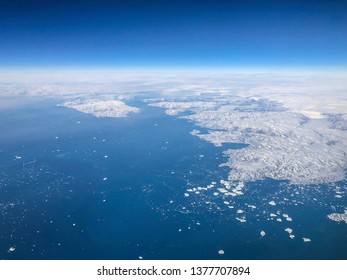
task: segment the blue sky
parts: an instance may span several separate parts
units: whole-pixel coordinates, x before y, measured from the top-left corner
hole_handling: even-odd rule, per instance
[[[74,1],[15,1],[0,1],[0,68],[11,67],[343,67],[347,67],[347,1],[280,1],[232,1],[174,0]]]

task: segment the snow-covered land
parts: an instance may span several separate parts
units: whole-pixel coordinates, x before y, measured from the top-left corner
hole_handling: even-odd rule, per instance
[[[77,110],[84,113],[91,114],[97,117],[114,117],[112,118],[126,117],[130,113],[137,113],[141,110],[138,108],[126,105],[124,102],[117,100],[107,100],[89,99],[85,100],[79,99],[78,100],[65,102],[61,105],[63,106]]]

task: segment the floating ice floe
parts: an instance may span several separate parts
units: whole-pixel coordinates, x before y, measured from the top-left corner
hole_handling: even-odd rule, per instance
[[[20,156],[15,156],[16,161],[17,160],[22,159],[22,157]]]
[[[238,218],[238,217],[235,219],[242,223],[245,223],[247,220],[243,218]]]
[[[227,192],[229,191],[224,188],[217,188],[217,190],[221,193],[229,193]]]
[[[275,201],[271,201],[267,204],[274,206],[276,206],[276,205]]]
[[[303,241],[306,242],[311,242],[311,239],[309,238],[303,238]]]
[[[232,188],[231,187],[231,183],[229,181],[221,180],[220,179],[220,183],[226,187],[228,189]]]
[[[14,247],[10,247],[7,252],[10,253],[15,251],[17,249]]]
[[[261,231],[260,234],[263,238],[266,234],[265,231]]]
[[[225,254],[224,250],[220,250],[219,249],[218,254],[222,255]]]
[[[186,197],[189,197],[189,194],[188,193],[184,193],[185,198]]]
[[[345,221],[343,222],[347,223],[347,210],[344,210],[344,213],[332,213],[328,215],[328,218],[333,221],[340,222]]]
[[[290,234],[294,231],[290,228],[287,228],[284,230]]]

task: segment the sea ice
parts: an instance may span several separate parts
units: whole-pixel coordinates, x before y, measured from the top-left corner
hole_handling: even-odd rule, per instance
[[[242,223],[245,223],[247,220],[243,218],[237,218],[235,219]]]
[[[8,249],[8,253],[14,252],[16,249],[15,247],[11,247]]]
[[[340,214],[341,213],[333,213],[328,215],[328,218],[332,220],[333,221],[340,222],[345,221],[343,222],[347,223],[347,210],[344,210],[344,213]]]

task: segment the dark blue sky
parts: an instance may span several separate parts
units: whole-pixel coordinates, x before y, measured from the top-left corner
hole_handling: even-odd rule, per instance
[[[347,67],[347,1],[326,0],[322,1],[260,1],[234,1],[174,0],[74,1],[34,1],[0,0],[0,67],[62,67],[66,66],[85,67],[199,67],[203,66],[224,67],[335,67]]]

